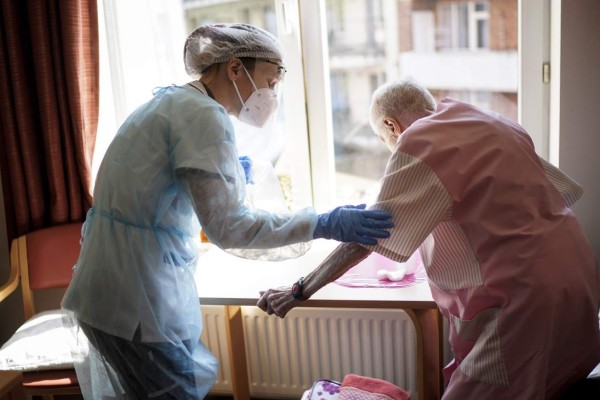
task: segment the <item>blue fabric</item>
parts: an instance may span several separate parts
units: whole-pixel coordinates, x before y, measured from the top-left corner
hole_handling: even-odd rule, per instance
[[[243,186],[243,171],[239,163],[231,121],[223,108],[210,98],[195,90],[169,86],[158,91],[152,99],[133,112],[122,125],[109,147],[99,169],[94,191],[94,205],[88,214],[84,227],[82,248],[72,281],[63,300],[63,307],[76,313],[84,322],[111,334],[130,340],[140,323],[143,340],[155,342],[172,341],[199,337],[202,326],[194,277],[198,252],[199,222],[190,197],[176,178],[174,170],[181,166],[219,172],[228,176]]]
[[[141,327],[142,340],[149,342],[175,342],[199,337],[202,329],[195,278],[200,228],[199,215],[203,216],[202,228],[214,244],[221,247],[225,244],[241,249],[256,248],[268,249],[311,240],[317,217],[313,209],[286,214],[273,214],[265,210],[250,209],[245,204],[245,174],[238,157],[233,126],[224,108],[207,95],[192,87],[171,86],[157,91],[154,97],[134,111],[124,122],[107,150],[96,179],[93,208],[89,211],[84,226],[82,247],[73,278],[62,302],[63,308],[73,312],[84,322],[107,333],[130,340],[137,328]],[[184,181],[178,171],[194,171],[194,179]]]
[[[104,359],[117,374],[119,390],[123,392],[120,398],[135,400],[149,398],[160,400],[192,400],[204,398],[216,380],[217,374],[217,360],[208,351],[201,342],[194,340],[186,340],[178,344],[167,342],[149,343],[141,342],[139,327],[132,341],[111,335],[81,322],[79,324],[92,345],[101,352]]]
[[[126,343],[152,347],[151,353],[136,347],[133,351],[142,353],[132,368],[146,371],[151,382],[155,367],[174,371],[173,379],[180,379],[178,386],[187,387],[189,374],[196,376],[196,387],[210,388],[214,381],[217,361],[199,341],[202,329],[202,316],[195,282],[200,228],[199,215],[203,216],[202,227],[218,247],[226,241],[245,250],[250,246],[266,248],[310,241],[317,217],[313,209],[285,215],[250,209],[245,204],[245,174],[238,158],[233,125],[224,108],[208,96],[193,87],[170,86],[157,91],[154,97],[134,111],[124,122],[108,148],[97,175],[94,192],[94,206],[89,210],[82,232],[82,248],[61,306],[84,324]],[[111,384],[116,391],[117,380],[100,379],[99,370],[89,367],[88,378],[81,375],[81,382],[90,382],[90,393],[100,390],[109,394]],[[176,362],[167,357],[154,366],[150,354],[188,354]],[[131,372],[118,373],[118,362],[114,362],[119,379],[130,385]],[[184,180],[180,171],[192,171],[195,179]],[[100,361],[105,362],[106,354],[100,349]],[[193,368],[188,375],[175,371]]]
[[[252,171],[253,164],[251,159],[247,156],[240,156],[239,159],[245,174],[247,184],[254,184],[254,181]]]

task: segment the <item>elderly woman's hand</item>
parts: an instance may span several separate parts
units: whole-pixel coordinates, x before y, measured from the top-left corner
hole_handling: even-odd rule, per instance
[[[289,311],[300,304],[300,301],[295,299],[292,294],[292,290],[290,286],[273,289],[269,289],[264,292],[260,292],[261,296],[257,303],[257,306],[271,316],[273,314],[283,319]]]

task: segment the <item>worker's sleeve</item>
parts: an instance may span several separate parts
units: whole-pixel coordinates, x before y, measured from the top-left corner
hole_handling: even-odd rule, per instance
[[[237,188],[236,181],[225,179],[223,175],[195,169],[182,168],[177,170],[177,174],[193,201],[194,207],[203,229],[210,242],[224,249],[263,249],[259,254],[265,254],[264,249],[270,249],[292,244],[311,241],[317,218],[315,211],[311,208],[307,208],[294,213],[278,214],[258,209],[252,209],[244,205],[244,190]],[[292,250],[292,254],[298,253]],[[235,254],[245,257],[243,254]]]
[[[389,211],[393,216],[394,228],[390,229],[391,236],[386,239],[380,239],[377,245],[370,247],[374,251],[400,263],[407,260],[441,221],[450,218],[452,210],[452,200],[446,190],[433,170],[419,159],[397,150],[390,159],[387,166],[385,175],[382,179],[381,188],[376,203],[369,208]]]
[[[310,207],[293,213],[272,213],[267,210],[252,208],[246,205],[245,175],[238,158],[233,126],[224,109],[219,106],[191,107],[187,104],[182,104],[178,118],[172,118],[170,141],[170,157],[177,183],[188,193],[203,230],[210,242],[239,256],[247,258],[273,260],[295,257],[304,253],[309,247],[317,220],[316,212]],[[281,248],[292,244],[299,244],[294,248]]]
[[[570,207],[581,197],[584,191],[582,186],[580,185],[559,169],[547,161],[540,157],[539,157],[544,169],[544,173],[553,185],[561,194],[567,206]]]

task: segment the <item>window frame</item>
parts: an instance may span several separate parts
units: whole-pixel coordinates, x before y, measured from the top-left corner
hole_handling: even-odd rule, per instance
[[[550,62],[551,48],[550,23],[551,13],[550,0],[519,0],[518,9],[518,52],[519,66],[518,97],[518,121],[532,137],[537,154],[548,161],[550,157],[550,82],[543,82],[542,71],[543,65]]]

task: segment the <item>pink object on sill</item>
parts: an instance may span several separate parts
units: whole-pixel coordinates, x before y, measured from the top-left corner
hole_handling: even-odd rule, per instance
[[[334,282],[340,285],[351,287],[363,287],[394,288],[407,287],[425,281],[427,277],[424,265],[417,251],[404,263],[399,263],[391,260],[379,254],[374,252],[360,263],[350,269],[342,276]],[[390,277],[404,270],[404,277],[399,280],[392,280],[383,278],[382,270],[389,272]]]

